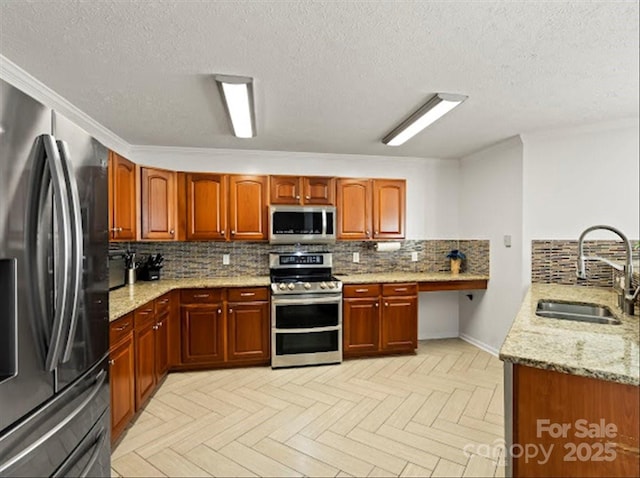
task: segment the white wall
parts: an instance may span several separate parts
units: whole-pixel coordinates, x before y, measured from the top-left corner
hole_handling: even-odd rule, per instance
[[[631,239],[640,238],[640,192],[639,123],[637,118],[628,120],[595,124],[579,128],[559,130],[543,133],[523,135],[524,153],[523,161],[524,223],[523,276],[528,282],[530,275],[530,253],[531,239],[577,239],[584,229],[594,224],[607,224],[619,228]],[[591,233],[590,239],[616,239],[615,235],[604,231]]]
[[[370,156],[239,150],[219,150],[186,148],[132,147],[130,157],[134,162],[145,165],[185,171],[204,171],[255,174],[281,174],[324,175],[346,177],[379,177],[407,179],[407,198],[406,239],[449,239],[458,237],[458,204],[459,160],[451,160]],[[419,339],[454,337],[458,335],[458,293],[422,293],[419,302]]]
[[[465,292],[459,293],[459,330],[461,336],[493,352],[499,349],[520,306],[523,297],[522,276],[522,162],[523,147],[519,137],[515,137],[462,159],[460,173],[460,238],[490,239],[490,279],[487,291],[473,291],[473,300],[468,299]],[[511,235],[512,246],[508,248],[503,245],[503,235]]]

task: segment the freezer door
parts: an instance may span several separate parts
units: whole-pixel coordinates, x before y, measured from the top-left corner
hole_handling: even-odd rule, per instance
[[[108,153],[105,147],[83,130],[55,111],[53,117],[53,132],[61,159],[68,175],[67,179],[72,248],[71,253],[68,317],[57,373],[56,390],[62,390],[104,355],[108,349],[108,194],[107,168]]]
[[[107,355],[102,361],[40,409],[12,427],[0,436],[0,477],[43,476],[51,476],[57,470],[75,470],[77,466],[83,469],[99,467],[101,474],[88,474],[88,476],[107,476],[102,470],[108,470],[109,462],[109,422],[103,418],[109,415],[109,399]],[[95,464],[98,458],[100,465]]]
[[[51,397],[54,392],[54,375],[44,367],[51,340],[51,328],[50,317],[36,312],[41,307],[53,308],[52,269],[51,229],[45,226],[53,221],[50,194],[45,190],[34,207],[30,207],[29,201],[36,199],[30,193],[35,156],[44,145],[35,139],[42,134],[49,134],[51,127],[51,111],[14,87],[0,79],[0,264],[1,283],[5,285],[0,289],[0,333],[4,349],[0,356],[0,432]],[[27,252],[28,211],[35,209],[41,212],[38,218],[34,240],[40,245],[37,258]],[[43,293],[36,295],[31,285],[38,282]]]

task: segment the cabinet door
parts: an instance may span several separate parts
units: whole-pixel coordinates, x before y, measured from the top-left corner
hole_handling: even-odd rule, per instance
[[[167,327],[168,331],[168,367],[179,366],[182,362],[181,355],[181,335],[180,312],[180,290],[175,290],[170,293],[170,308]]]
[[[183,363],[196,363],[200,364],[219,363],[224,361],[224,326],[223,305],[222,303],[208,306],[185,306],[181,307],[182,330],[182,357]]]
[[[176,172],[142,167],[141,172],[141,199],[142,239],[171,240],[175,239],[176,209]]]
[[[109,191],[110,197],[109,202],[110,236],[111,240],[118,241],[132,241],[136,240],[136,179],[135,164],[114,152],[110,150],[109,159],[109,172],[110,186]]]
[[[299,177],[295,176],[270,176],[269,180],[270,186],[270,204],[291,205],[296,205],[301,204],[301,182]]]
[[[270,332],[269,307],[268,302],[229,303],[227,316],[228,330],[228,361],[254,360],[268,360],[270,356],[270,350],[269,346]]]
[[[227,179],[226,175],[196,173],[186,173],[186,204],[187,208],[186,227],[186,240],[225,240],[227,236],[227,188],[226,183]]]
[[[165,311],[158,319],[155,327],[155,362],[156,382],[159,382],[167,373],[169,364],[168,353],[169,323],[169,312]]]
[[[379,350],[379,334],[380,328],[379,299],[377,298],[355,299],[345,299],[343,303],[343,353],[345,357],[375,352]]]
[[[417,296],[408,296],[406,297],[383,297],[381,328],[382,338],[381,342],[383,350],[396,351],[407,351],[414,350],[417,346]]]
[[[404,238],[405,234],[405,196],[406,182],[403,180],[373,180],[373,235],[374,239],[391,239]]]
[[[371,213],[371,181],[367,179],[338,179],[337,186],[337,229],[338,239],[344,239],[361,240],[371,238],[371,230],[372,226]]]
[[[335,179],[330,177],[302,177],[303,187],[303,203],[311,205],[335,205]]]
[[[232,240],[266,240],[268,236],[267,217],[267,205],[268,201],[267,186],[267,176],[232,175],[229,182],[230,188],[230,220],[229,224],[230,230],[230,236]]]
[[[139,410],[153,392],[156,384],[155,363],[155,322],[151,322],[143,328],[135,331],[135,348],[136,410]]]
[[[110,350],[110,377],[111,407],[111,442],[114,443],[126,427],[135,412],[135,379],[133,334],[129,333],[129,337]]]

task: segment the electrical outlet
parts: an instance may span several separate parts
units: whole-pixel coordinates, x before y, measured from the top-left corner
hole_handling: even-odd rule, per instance
[[[230,265],[230,254],[223,254],[222,259],[223,266],[224,265]]]
[[[505,247],[510,248],[512,245],[512,236],[510,235],[504,235],[503,239],[504,245]]]
[[[413,262],[417,262],[418,260],[418,252],[416,251],[412,252],[411,253],[411,261]]]
[[[355,263],[359,263],[360,261],[360,256],[359,252],[354,252],[353,255],[353,262]]]

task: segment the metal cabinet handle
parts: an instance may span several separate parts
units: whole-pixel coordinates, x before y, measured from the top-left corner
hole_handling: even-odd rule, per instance
[[[407,288],[395,288],[395,289],[396,292],[400,292],[407,291]]]
[[[355,292],[358,293],[365,293],[369,291],[369,290],[365,288],[366,289],[356,289]]]
[[[371,231],[367,230],[365,232],[367,238],[371,237],[370,236],[370,232]]]
[[[378,229],[377,231],[376,229],[374,232],[375,235],[378,235],[379,233]]]
[[[387,302],[385,302],[385,307],[388,307],[389,305],[389,303]]]
[[[115,227],[111,228],[111,231],[114,232],[122,232],[123,230],[123,228],[121,227]]]
[[[159,326],[158,328],[158,325],[154,325],[152,328],[154,329],[152,330],[158,330]]]
[[[231,308],[229,308],[229,313],[233,313],[233,309]]]
[[[172,237],[175,233],[175,229],[174,231],[173,229],[169,231],[170,235],[172,235]]]
[[[220,233],[220,235],[224,236],[225,234],[225,230],[221,230]]]
[[[110,366],[114,366],[115,365],[115,361],[112,359],[110,359],[108,363],[109,363]]]
[[[129,327],[130,325],[130,323],[127,323],[119,327],[118,327],[113,328],[117,331],[122,331]]]
[[[240,295],[243,297],[248,297],[255,296],[255,293],[253,292],[242,292]]]
[[[377,308],[379,307],[379,303],[377,302],[373,305]]]
[[[235,233],[235,230],[231,230],[231,235],[235,235],[236,231]]]
[[[305,199],[307,200],[311,199],[311,197],[307,195],[306,197],[305,195]]]
[[[210,294],[194,294],[193,298],[208,298]]]
[[[300,199],[300,196],[298,195],[297,194],[295,198],[298,200]]]
[[[220,315],[222,312],[223,311],[219,308],[217,311],[218,314]]]

